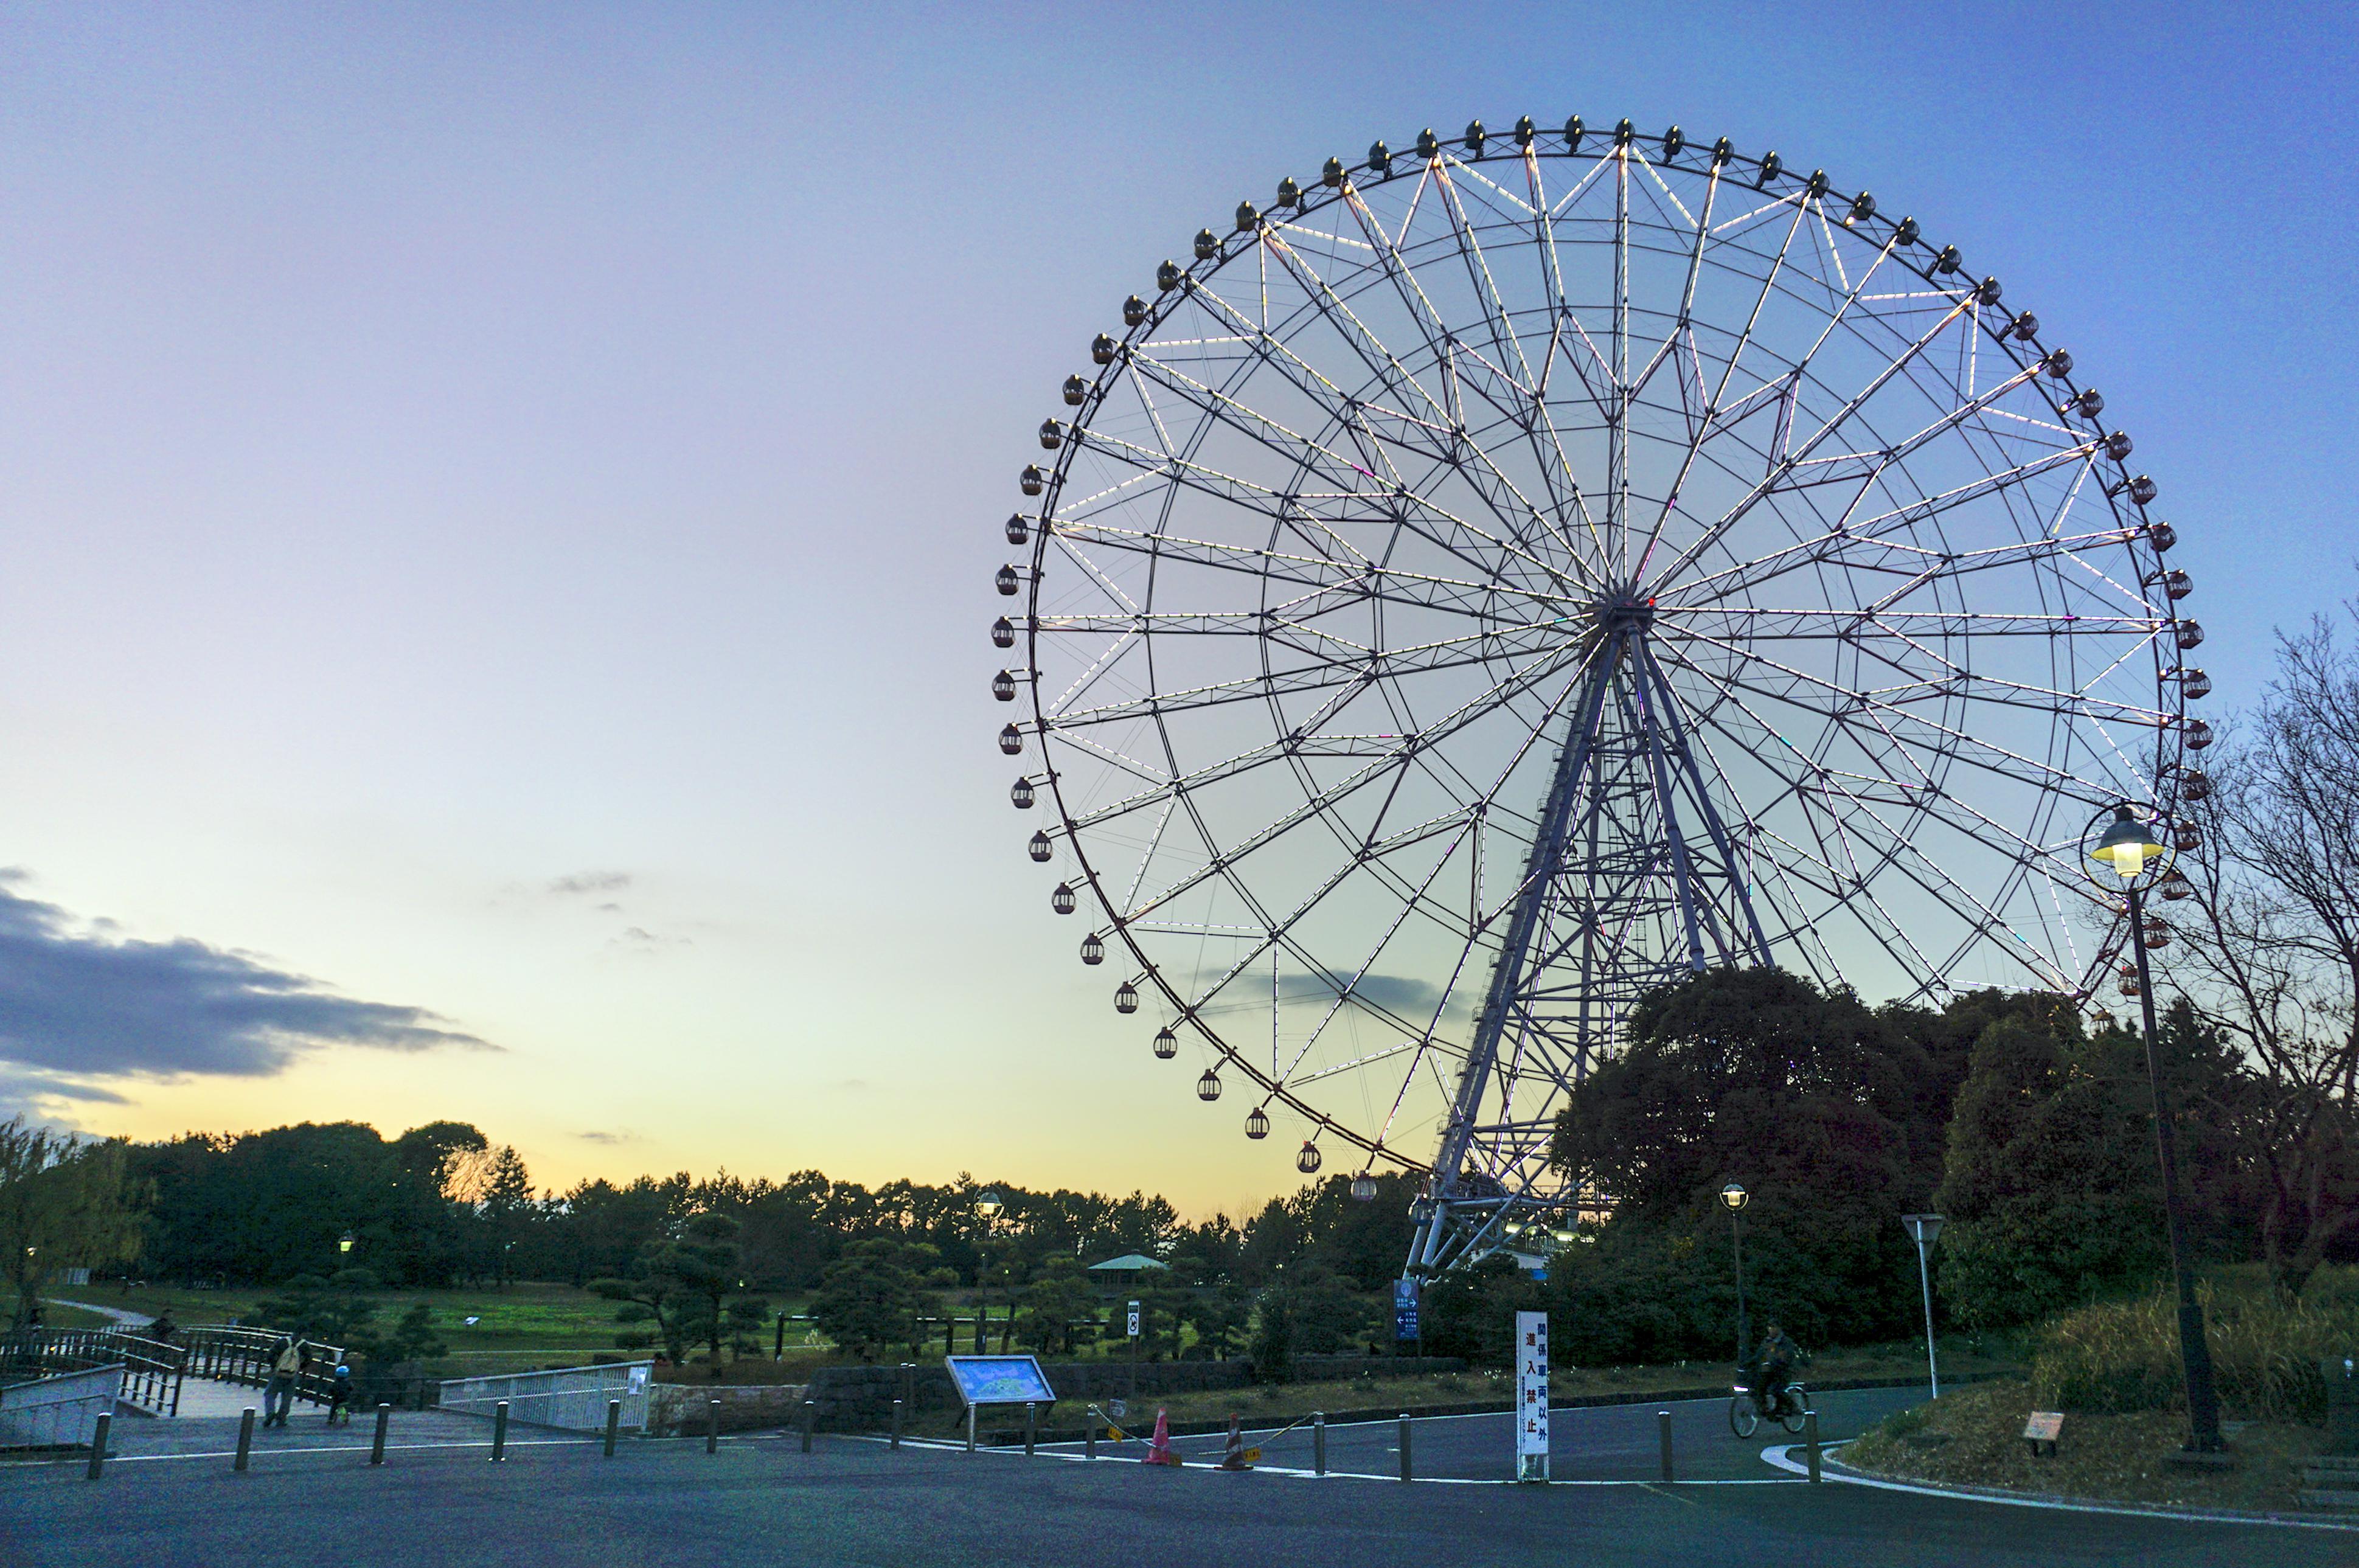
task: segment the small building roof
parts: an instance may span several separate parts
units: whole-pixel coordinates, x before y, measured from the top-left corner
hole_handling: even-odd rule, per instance
[[[1142,1254],[1131,1253],[1089,1266],[1089,1272],[1136,1272],[1147,1269],[1169,1269],[1169,1265]]]

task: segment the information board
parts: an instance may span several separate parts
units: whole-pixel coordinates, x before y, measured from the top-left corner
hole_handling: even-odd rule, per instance
[[[1516,1470],[1517,1481],[1548,1481],[1549,1451],[1548,1370],[1549,1367],[1548,1320],[1545,1312],[1517,1312],[1516,1319],[1517,1408],[1516,1443]]]
[[[1053,1403],[1056,1398],[1036,1357],[1029,1356],[954,1356],[944,1358],[946,1367],[962,1402],[969,1406],[995,1404]]]

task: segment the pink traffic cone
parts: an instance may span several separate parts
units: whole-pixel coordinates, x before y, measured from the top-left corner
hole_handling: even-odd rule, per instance
[[[1183,1461],[1169,1446],[1168,1409],[1158,1408],[1154,1432],[1145,1462],[1150,1465],[1158,1465],[1181,1467]]]

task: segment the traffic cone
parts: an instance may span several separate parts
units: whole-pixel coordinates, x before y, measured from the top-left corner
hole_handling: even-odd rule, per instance
[[[1154,1432],[1145,1464],[1181,1467],[1183,1462],[1169,1445],[1168,1409],[1158,1408]]]
[[[1229,1471],[1249,1470],[1252,1466],[1242,1441],[1241,1420],[1238,1414],[1233,1412],[1230,1420],[1224,1455],[1218,1467]]]

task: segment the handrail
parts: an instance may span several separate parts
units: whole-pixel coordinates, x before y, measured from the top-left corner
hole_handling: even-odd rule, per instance
[[[38,1377],[58,1370],[86,1370],[114,1366],[121,1368],[118,1398],[161,1414],[177,1412],[179,1388],[189,1357],[184,1348],[141,1335],[119,1326],[102,1329],[16,1330],[0,1336],[0,1367],[32,1370]]]
[[[199,1377],[256,1387],[267,1386],[272,1364],[280,1347],[292,1336],[284,1331],[234,1324],[199,1324],[183,1326],[175,1332],[190,1358],[189,1370]],[[293,1398],[309,1404],[328,1403],[333,1367],[345,1361],[346,1348],[315,1340],[299,1341],[311,1351],[310,1369],[298,1375]]]

